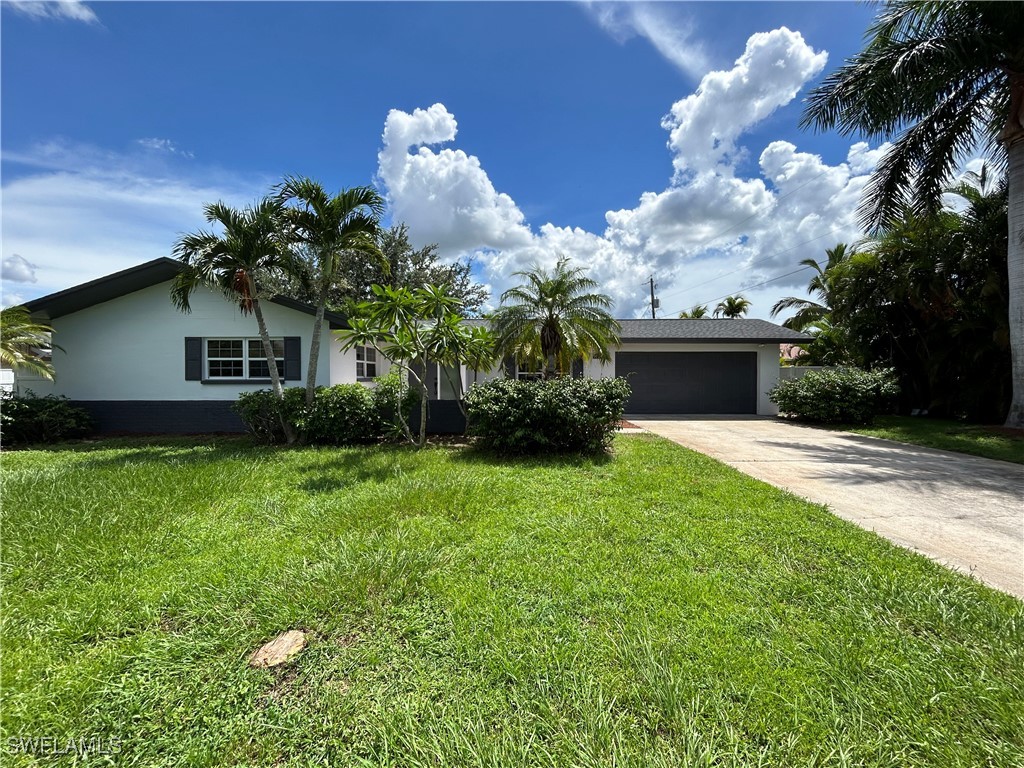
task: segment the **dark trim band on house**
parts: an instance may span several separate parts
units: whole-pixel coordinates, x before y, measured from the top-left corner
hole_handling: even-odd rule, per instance
[[[94,418],[97,433],[196,434],[217,432],[243,433],[247,430],[240,417],[231,410],[234,401],[224,400],[145,401],[141,400],[117,401],[96,401],[76,400],[71,403],[86,410]]]

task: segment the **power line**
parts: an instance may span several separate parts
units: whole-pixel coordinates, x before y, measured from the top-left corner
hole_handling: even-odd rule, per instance
[[[757,259],[744,266],[740,267],[729,272],[722,273],[714,277],[700,283],[682,288],[676,291],[670,292],[664,296],[674,296],[686,293],[694,289],[716,281],[722,278],[753,267],[754,266],[789,252],[820,239],[828,236],[837,234],[841,228],[830,231],[781,251],[779,251]]]
[[[763,286],[770,283],[812,268],[810,265],[805,265],[797,269],[787,273],[773,277],[756,284],[739,288],[740,291],[749,290]],[[731,292],[707,301],[696,302],[694,306],[703,305],[709,305],[713,302],[726,298],[734,294],[736,292]],[[682,309],[674,310],[669,315],[677,315]]]

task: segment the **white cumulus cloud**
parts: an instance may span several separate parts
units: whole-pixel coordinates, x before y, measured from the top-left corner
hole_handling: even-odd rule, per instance
[[[3,259],[0,271],[0,277],[3,280],[18,283],[33,283],[37,282],[36,272],[37,266],[31,263],[19,254],[15,253],[8,257]]]
[[[759,174],[745,179],[736,172],[736,161],[746,150],[739,142],[743,133],[795,98],[800,89],[823,68],[827,54],[814,51],[798,33],[784,28],[752,36],[732,69],[705,74],[695,92],[675,103],[664,121],[674,174],[665,190],[644,192],[634,206],[607,211],[603,233],[548,222],[532,228],[513,199],[495,189],[480,159],[458,149],[437,147],[456,141],[457,120],[441,103],[409,113],[392,109],[385,123],[378,175],[391,203],[394,220],[406,222],[417,243],[437,242],[446,257],[473,255],[498,296],[518,280],[512,274],[538,263],[549,267],[561,255],[586,269],[616,301],[621,317],[643,313],[647,295],[641,284],[653,273],[660,284],[663,311],[675,312],[721,293],[748,288],[755,298],[764,294],[753,314],[766,318],[777,284],[760,290],[756,284],[794,267],[804,258],[822,256],[826,248],[861,235],[854,216],[859,194],[884,149],[854,144],[846,162],[830,167],[819,156],[800,152],[791,142],[772,142],[760,153]],[[806,285],[806,275],[798,275],[779,285]]]
[[[738,149],[736,141],[740,135],[792,100],[804,84],[821,71],[827,60],[827,53],[814,51],[798,33],[784,27],[767,33],[756,33],[748,39],[745,50],[730,70],[710,72],[703,77],[695,93],[675,103],[661,125],[670,132],[669,145],[675,155],[673,163],[677,174],[727,168],[736,162]]]
[[[436,153],[429,146],[454,140],[457,130],[456,118],[440,103],[426,109],[416,109],[411,114],[394,109],[387,115],[383,136],[383,147],[379,154],[379,177],[387,188],[394,218],[407,224],[422,241],[439,243],[445,255],[459,254],[484,244],[492,248],[520,247],[529,244],[531,236],[523,214],[508,195],[497,192],[477,158],[459,150],[443,149]],[[410,155],[409,148],[417,149]]]

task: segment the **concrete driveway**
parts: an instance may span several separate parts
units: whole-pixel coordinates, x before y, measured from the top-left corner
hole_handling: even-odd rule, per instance
[[[969,573],[992,586],[1024,599],[1024,466],[862,436],[797,425],[766,417],[703,416],[625,416],[633,424],[724,462],[749,475],[817,503],[826,504],[833,513],[955,569]]]

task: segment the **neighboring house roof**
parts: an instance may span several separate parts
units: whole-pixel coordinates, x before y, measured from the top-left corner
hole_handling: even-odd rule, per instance
[[[619,319],[621,343],[798,343],[812,341],[810,336],[767,321],[754,319],[729,319],[700,318],[696,319]],[[471,325],[487,325],[487,319],[470,319],[465,322]]]
[[[162,257],[25,303],[26,308],[34,315],[50,320],[171,280],[182,270],[184,264],[174,259]],[[269,299],[273,303],[311,315],[315,314],[315,306],[284,296],[275,296]],[[344,315],[328,311],[324,315],[332,327],[348,327]]]
[[[750,319],[689,318],[685,319],[631,319],[619,321],[621,326],[620,337],[622,342],[677,342],[752,343],[793,343],[811,341],[810,336],[764,320]]]

